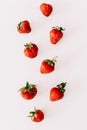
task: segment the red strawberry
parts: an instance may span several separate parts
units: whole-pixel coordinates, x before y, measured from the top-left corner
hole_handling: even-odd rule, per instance
[[[50,72],[54,71],[55,67],[55,63],[56,61],[54,57],[52,60],[48,59],[43,60],[41,64],[40,71],[42,74],[50,73]]]
[[[36,85],[32,84],[30,84],[27,82],[26,81],[26,86],[21,88],[22,89],[19,89],[20,92],[22,97],[27,100],[33,99],[36,95],[37,94],[37,90]]]
[[[51,30],[49,34],[50,36],[50,41],[52,44],[56,44],[63,36],[63,32],[62,31],[66,30],[61,27],[56,26],[58,27],[53,27],[53,29]]]
[[[62,99],[64,95],[65,89],[64,89],[66,85],[66,81],[64,84],[64,82],[60,84],[55,87],[53,87],[50,91],[50,101],[56,101]]]
[[[37,122],[41,122],[44,118],[44,114],[42,110],[34,108],[34,111],[31,111],[29,117],[30,117],[32,121]]]
[[[23,46],[25,46],[24,52],[25,56],[30,57],[28,58],[32,58],[36,57],[38,52],[38,48],[36,44],[32,43],[29,43]]]
[[[50,15],[53,9],[52,5],[46,3],[42,3],[40,6],[40,9],[43,15],[47,17]]]
[[[29,21],[25,20],[23,21],[22,21],[17,25],[17,29],[19,33],[30,33],[31,31],[31,29]]]

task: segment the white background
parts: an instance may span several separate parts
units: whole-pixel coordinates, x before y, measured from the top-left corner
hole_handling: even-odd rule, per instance
[[[0,4],[0,129],[5,130],[44,130],[48,129],[71,130],[86,130],[87,128],[87,82],[87,22],[87,4],[86,0],[25,0],[3,0]],[[19,88],[25,85],[26,81],[37,84],[38,92],[37,96],[31,101],[27,101],[23,100],[18,92]],[[63,99],[59,101],[54,103],[49,101],[49,94],[50,88],[62,82],[67,82],[66,90],[65,95]],[[46,58],[52,58],[58,55],[58,57],[54,72],[46,75],[42,75],[39,70],[41,61]],[[49,32],[52,26],[58,26],[65,28],[64,37],[60,40],[58,44],[52,45],[49,40]],[[39,52],[37,57],[33,59],[28,59],[30,58],[25,57],[23,52],[25,43],[30,41],[35,42],[39,48]],[[39,123],[35,123],[30,120],[27,116],[31,110],[35,107],[43,110],[45,114],[45,119]],[[19,34],[17,31],[17,24],[23,20],[29,20],[30,24],[31,24],[32,32],[28,34]],[[52,14],[48,17],[43,16],[40,11],[39,7],[42,2],[47,2],[53,5],[53,10]]]

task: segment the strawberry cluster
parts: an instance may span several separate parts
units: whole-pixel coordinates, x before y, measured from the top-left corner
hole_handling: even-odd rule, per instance
[[[57,101],[63,98],[64,96],[65,89],[66,83],[67,82],[63,82],[61,83],[54,87],[53,86],[49,92],[49,100],[53,102],[53,101]],[[37,94],[37,85],[33,84],[31,84],[28,82],[25,83],[27,84],[23,87],[19,89],[19,91],[21,95],[24,99],[29,100],[33,99]],[[55,69],[56,58],[52,58],[54,59],[44,59],[41,64],[40,68],[40,72],[41,74],[45,74],[53,72]],[[56,26],[51,29],[49,33],[49,37],[50,43],[54,44],[54,45],[58,43],[61,38],[63,37],[63,33],[64,29],[61,27]],[[39,50],[38,46],[34,43],[31,42],[24,45],[25,46],[24,51],[24,55],[29,58],[35,58],[38,54],[38,50]],[[30,33],[32,30],[30,23],[28,20],[25,20],[18,23],[17,27],[17,31],[22,34]],[[39,122],[43,120],[44,118],[44,112],[42,110],[34,108],[34,111],[31,111],[29,117],[30,117],[32,121],[37,122]],[[53,10],[53,6],[50,4],[46,3],[42,3],[40,6],[40,10],[43,15],[47,17],[50,16]]]

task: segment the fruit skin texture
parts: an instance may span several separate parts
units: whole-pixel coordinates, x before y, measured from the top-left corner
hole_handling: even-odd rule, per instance
[[[37,45],[31,42],[29,43],[23,46],[25,46],[24,52],[25,56],[30,57],[28,58],[33,58],[37,56],[38,52],[38,48]]]
[[[32,121],[37,122],[41,122],[44,118],[44,114],[42,110],[34,108],[34,111],[31,111],[29,117],[30,117]]]
[[[29,21],[25,20],[23,21],[22,21],[17,25],[17,29],[19,33],[30,33],[31,31],[31,29]]]
[[[53,10],[53,9],[52,5],[46,3],[42,3],[40,6],[40,9],[43,15],[47,17],[50,15]]]
[[[52,27],[54,28],[50,31],[49,36],[50,34],[50,42],[53,44],[57,44],[57,43],[63,36],[63,32],[62,31],[66,30],[61,27],[55,26],[57,27]]]
[[[51,88],[50,93],[50,101],[56,101],[62,99],[64,96],[65,89],[64,89],[66,85],[66,82],[64,82],[60,84],[55,87]]]
[[[26,86],[19,89],[21,95],[24,99],[29,100],[33,99],[36,95],[37,94],[37,90],[36,85],[32,84],[28,84],[30,83],[26,82]]]
[[[43,75],[44,74],[50,73],[55,70],[55,63],[56,61],[54,57],[52,60],[48,59],[43,60],[40,67],[40,71]]]

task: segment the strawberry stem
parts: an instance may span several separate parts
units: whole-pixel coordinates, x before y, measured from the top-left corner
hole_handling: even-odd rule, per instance
[[[60,31],[64,31],[66,29],[58,26],[54,26],[56,27],[51,27]]]
[[[45,62],[46,62],[51,66],[55,66],[55,62],[58,60],[56,60],[57,56],[52,59],[46,59]]]
[[[19,89],[19,91],[26,92],[28,89],[29,92],[34,93],[33,88],[37,85],[33,84],[29,84],[29,82],[26,82],[26,86]]]
[[[26,43],[24,46],[26,47],[24,48],[30,48],[30,50],[33,46],[33,43],[31,42],[30,43]]]
[[[22,22],[20,22],[17,26],[17,28],[18,30],[22,28],[21,27]]]
[[[63,82],[58,85],[56,86],[59,87],[61,92],[64,93],[65,91],[66,82]]]
[[[30,117],[33,119],[37,113],[37,111],[35,107],[34,106],[34,110],[29,112],[30,115],[27,116]]]

